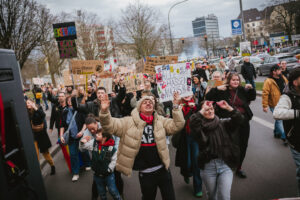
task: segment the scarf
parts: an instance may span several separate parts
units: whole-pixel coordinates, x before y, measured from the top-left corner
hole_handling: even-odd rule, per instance
[[[97,141],[98,143],[98,150],[101,151],[103,146],[114,146],[115,142],[111,137],[109,140],[107,140],[103,145],[102,143]]]
[[[209,142],[209,146],[210,154],[217,157],[222,159],[222,158],[226,157],[228,153],[226,150],[230,145],[230,139],[220,121],[219,117],[215,116],[215,118],[213,119],[208,119],[202,118],[202,122],[203,132],[205,136],[207,142]]]
[[[149,116],[143,115],[145,114],[140,113],[140,115],[141,119],[147,123],[147,124],[152,125],[153,124],[154,116],[153,115]]]
[[[194,99],[189,100],[191,101],[183,101],[184,106],[182,108],[183,113],[185,118],[187,117],[186,121],[185,130],[186,128],[186,133],[189,134],[190,134],[190,119],[189,119],[190,117],[186,115],[188,115],[190,111],[193,113],[196,111],[196,107],[192,108],[187,104],[189,103],[193,103],[195,102]]]

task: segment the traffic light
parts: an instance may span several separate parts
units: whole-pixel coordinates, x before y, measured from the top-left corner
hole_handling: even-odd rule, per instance
[[[184,38],[181,38],[182,44],[184,44]]]
[[[205,42],[207,42],[207,35],[204,35]]]

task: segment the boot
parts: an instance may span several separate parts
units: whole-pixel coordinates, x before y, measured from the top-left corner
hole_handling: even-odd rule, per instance
[[[54,164],[52,167],[51,165],[51,171],[50,175],[54,175],[56,172]]]

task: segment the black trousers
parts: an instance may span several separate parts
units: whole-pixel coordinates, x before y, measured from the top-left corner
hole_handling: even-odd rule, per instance
[[[121,196],[122,194],[123,196],[123,189],[124,185],[121,175],[121,173],[115,170],[114,169],[115,180],[116,186]],[[93,198],[97,198],[98,197],[98,193],[96,184],[93,180],[92,189],[92,196]]]
[[[157,192],[157,188],[159,188],[161,193],[162,199],[165,200],[175,200],[175,194],[171,175],[170,171],[165,169],[165,167],[162,168],[152,173],[139,173],[139,177],[140,185],[142,193],[142,200],[155,200]]]
[[[248,145],[248,143],[250,132],[250,125],[249,120],[244,120],[244,121],[241,125],[239,131],[239,138],[240,156],[240,164],[238,168],[239,169],[241,169],[243,162],[245,158],[246,153]]]

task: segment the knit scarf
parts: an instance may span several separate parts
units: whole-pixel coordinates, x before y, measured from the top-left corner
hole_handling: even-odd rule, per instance
[[[147,124],[152,125],[153,123],[154,116],[153,115],[149,116],[143,115],[145,114],[140,113],[140,115],[141,119],[147,123]]]
[[[183,101],[184,107],[183,105],[182,110],[185,118],[189,113],[190,111],[193,112],[197,111],[196,110],[196,107],[191,108],[188,104],[190,103],[194,103],[195,102],[194,99],[192,99],[188,101]],[[190,123],[189,116],[186,120],[186,127],[185,125],[186,133],[189,134],[190,134]]]
[[[103,145],[104,146],[114,146],[115,142],[112,138],[110,139],[103,144],[100,142],[98,142],[98,148],[100,152],[101,150]]]

